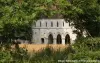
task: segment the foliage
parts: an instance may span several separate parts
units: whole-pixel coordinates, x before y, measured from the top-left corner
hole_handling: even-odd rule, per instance
[[[73,22],[75,26],[79,31],[79,28],[82,33],[83,29],[87,29],[92,36],[99,36],[100,34],[100,1],[98,0],[67,0],[69,1],[63,0],[0,0],[0,36],[2,36],[3,42],[10,42],[18,37],[22,37],[25,39],[30,40],[31,38],[31,27],[37,19],[44,18],[62,18],[62,17],[68,21],[69,22]],[[73,46],[74,47],[70,47],[62,51],[59,50],[55,51],[51,48],[47,48],[42,51],[43,52],[34,53],[31,55],[28,54],[26,50],[20,48],[13,51],[10,50],[10,45],[1,45],[0,43],[0,63],[56,63],[59,61],[57,60],[74,59],[83,59],[88,60],[93,59],[100,60],[100,42],[100,38],[98,37],[94,38],[79,38]],[[1,40],[1,37],[0,38]]]
[[[100,48],[100,38],[98,37],[94,37],[96,38],[81,38],[75,41],[78,43],[73,44],[78,47],[76,48],[84,48],[85,51],[92,50],[90,51],[95,51],[100,50],[99,46]],[[82,50],[83,49],[79,50],[82,51]],[[78,45],[79,44],[81,45]]]
[[[52,1],[54,0],[40,0],[42,1],[38,0],[14,0],[16,1],[12,0],[0,0],[0,36],[2,36],[5,41],[3,42],[11,42],[13,40],[17,37],[24,37],[24,39],[32,40],[31,39],[31,28],[34,23],[37,20],[35,19],[44,18],[51,18],[54,14],[58,14],[62,12],[64,7],[69,6],[70,6],[70,3],[66,2],[68,1],[62,0],[58,1],[56,0]]]
[[[100,25],[99,27],[100,21],[99,19],[100,15],[100,5],[98,1],[99,0],[81,0],[83,1],[77,0],[73,0],[73,5],[77,7],[83,11],[82,13],[78,13],[78,15],[74,21],[77,21],[73,23],[77,24],[75,25],[76,27],[77,28],[81,30],[82,32],[82,29],[87,29],[92,36],[99,36],[99,31],[100,33],[99,29]]]
[[[0,35],[3,36],[3,39],[6,40],[5,42],[9,41],[10,43],[12,39],[15,39],[15,37],[23,36],[27,38],[28,37],[32,37],[30,36],[31,34],[31,27],[30,22],[31,24],[33,17],[34,19],[34,16],[30,14],[26,11],[28,9],[26,7],[28,6],[26,5],[27,3],[25,5],[25,2],[22,2],[24,3],[20,5],[17,0],[16,1],[10,0],[3,0],[5,1],[1,0],[0,1]]]
[[[2,44],[0,50],[0,62],[5,63],[9,63],[7,62],[12,63],[58,63],[59,60],[96,60],[100,60],[100,53],[99,55],[100,51],[99,52],[100,48],[98,44],[100,43],[99,40],[100,42],[100,37],[96,37],[98,38],[81,38],[77,40],[76,39],[76,43],[62,50],[58,49],[59,50],[53,50],[53,49],[52,47],[48,47],[44,49],[43,49],[40,51],[31,53],[31,54],[27,52],[27,50],[22,48],[18,48],[13,50],[10,49],[10,45],[6,47],[7,46]],[[78,63],[85,63],[82,61],[80,62]],[[87,63],[89,62],[84,62]],[[93,43],[93,47],[92,45]],[[62,61],[64,62],[66,61]],[[74,61],[73,63],[75,63]]]
[[[2,47],[0,51],[0,63],[55,63],[56,62],[57,63],[58,61],[58,59],[63,59],[61,60],[66,59],[67,59],[67,55],[72,52],[72,49],[70,48],[62,50],[62,52],[59,48],[57,51],[54,51],[52,47],[47,47],[47,48],[42,50],[38,52],[34,52],[31,54],[28,53],[27,50],[21,48],[17,48],[12,50],[9,45],[9,49],[5,46],[2,45]]]
[[[42,1],[38,0],[0,0],[0,36],[3,36],[3,39],[7,41],[3,41],[6,42],[10,42],[17,37],[24,37],[24,39],[32,40],[31,39],[31,27],[37,19],[44,18],[62,18],[66,19],[66,21],[70,22],[74,22],[74,24],[76,28],[81,30],[82,31],[84,29],[90,30],[88,31],[90,32],[92,36],[99,36],[99,30],[98,30],[100,26],[99,26],[98,22],[99,24],[100,18],[100,4],[99,0],[81,0],[83,1],[77,0],[66,0],[68,1],[64,0],[40,0]]]
[[[75,54],[69,54],[70,59],[73,60],[100,60],[100,53],[99,55],[100,51],[99,52],[100,48],[100,45],[99,47],[100,42],[98,41],[100,41],[100,37],[95,37],[97,38],[81,38],[77,40],[76,41],[76,42],[73,46],[74,51],[75,49]],[[85,63],[89,63],[87,62],[85,62]],[[82,63],[82,62],[78,62],[81,63]],[[76,63],[77,63],[77,62],[76,61]],[[84,63],[84,62],[83,62],[83,63]]]

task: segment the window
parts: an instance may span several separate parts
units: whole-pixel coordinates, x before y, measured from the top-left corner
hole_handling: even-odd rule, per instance
[[[40,23],[40,28],[41,26],[41,21]]]
[[[36,21],[34,25],[35,25],[36,28]]]
[[[46,23],[46,28],[47,26],[47,21]]]
[[[63,23],[63,28],[64,26],[64,21]]]
[[[57,21],[57,26],[58,28],[59,24]]]
[[[51,22],[51,27],[53,27],[53,22]]]

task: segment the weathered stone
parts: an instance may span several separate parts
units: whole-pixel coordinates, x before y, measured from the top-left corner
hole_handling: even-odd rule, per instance
[[[37,21],[33,27],[32,25],[32,29],[33,33],[32,31],[33,37],[32,38],[32,42],[36,44],[63,44],[72,43],[70,44],[74,43],[75,38],[76,40],[77,34],[73,33],[73,30],[75,30],[74,26],[70,26],[69,23],[68,23],[63,19],[41,19]]]

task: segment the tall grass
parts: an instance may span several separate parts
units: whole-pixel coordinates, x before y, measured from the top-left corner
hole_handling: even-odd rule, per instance
[[[78,40],[77,40],[75,44],[68,47],[62,50],[58,49],[57,50],[53,50],[53,48],[51,47],[46,47],[45,49],[41,49],[43,50],[38,52],[33,52],[32,54],[28,53],[26,49],[22,48],[16,47],[16,49],[11,49],[10,45],[0,45],[0,63],[59,63],[58,60],[100,60],[100,48],[97,43],[99,43],[99,38],[97,41],[97,38],[92,38],[94,39],[89,38],[85,39],[83,38]],[[77,62],[80,63],[85,63],[83,62]],[[91,45],[93,46],[88,46]],[[94,42],[95,40],[95,44]],[[64,61],[63,63],[65,63]],[[75,63],[74,61],[73,63]]]
[[[44,49],[42,49],[42,50],[38,52],[34,52],[31,54],[28,53],[26,49],[21,48],[17,48],[13,50],[8,49],[6,46],[1,46],[0,57],[0,63],[58,63],[58,60],[66,60],[68,58],[68,54],[71,53],[73,53],[74,50],[70,47],[63,49],[65,50],[61,50],[59,49],[55,50],[51,47],[49,47],[49,46]],[[10,46],[9,47],[10,49]]]

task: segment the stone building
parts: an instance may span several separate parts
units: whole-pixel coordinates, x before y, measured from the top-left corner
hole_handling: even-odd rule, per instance
[[[41,20],[37,20],[35,24],[35,25],[32,26],[32,36],[33,34],[32,38],[32,42],[36,44],[70,44],[74,43],[75,40],[77,36],[77,34],[73,33],[74,32],[72,31],[76,29],[74,27],[69,25],[69,23],[68,23],[63,19],[39,19]]]

